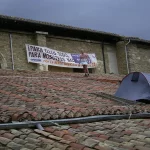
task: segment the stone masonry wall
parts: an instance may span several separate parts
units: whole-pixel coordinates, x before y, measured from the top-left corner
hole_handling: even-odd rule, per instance
[[[2,63],[3,59],[2,61],[3,58],[2,57],[4,57],[4,59],[5,59],[7,64],[7,68],[5,69],[11,69],[12,67],[11,58],[10,45],[9,38],[9,34],[4,32],[0,32],[0,63]]]
[[[32,63],[28,63],[27,61],[27,57],[25,44],[29,44],[36,45],[36,40],[34,35],[22,34],[13,33],[12,35],[13,47],[14,55],[14,59],[15,69],[22,70],[20,69],[29,70],[35,70],[37,68],[37,64]]]
[[[132,43],[128,45],[128,50],[129,64],[130,72],[136,71],[150,73],[150,46],[146,46],[138,44],[132,44]]]
[[[104,73],[103,59],[102,54],[102,47],[100,43],[92,42],[88,41],[88,42],[75,39],[60,39],[52,37],[48,36],[50,35],[31,34],[23,32],[21,33],[17,32],[17,33],[12,32],[14,33],[11,33],[12,37],[12,43],[14,59],[14,66],[15,70],[36,70],[38,69],[38,65],[33,63],[28,63],[27,60],[27,56],[26,51],[25,44],[29,44],[42,46],[46,46],[53,49],[62,51],[67,52],[76,53],[80,53],[82,49],[86,52],[91,53],[95,53],[98,61],[98,67],[95,69],[93,69],[94,72],[100,74],[100,73]],[[6,60],[7,65],[6,69],[11,69],[12,67],[11,57],[10,46],[9,32],[0,31],[0,63]],[[104,45],[104,52],[105,58],[106,72],[110,74],[110,67],[108,53],[108,46],[109,48],[109,52],[112,46],[112,49],[115,49],[115,47],[111,45]],[[58,71],[73,72],[73,69],[69,68],[65,68],[49,66],[50,67],[48,67],[50,71]]]
[[[34,35],[27,34],[11,33],[12,39],[13,54],[14,58],[14,66],[15,70],[22,70],[20,69],[29,70],[35,70],[37,66],[36,64],[30,63],[27,62],[27,56],[26,51],[25,44],[31,44],[36,45],[36,41]],[[0,32],[0,54],[2,54],[6,60],[7,64],[7,68],[5,69],[12,69],[11,55],[10,44],[9,33],[7,32]]]
[[[57,39],[49,37],[47,37],[47,47],[55,50],[58,50],[71,53],[80,53],[82,49],[83,50],[88,53],[95,53],[98,61],[98,66],[95,71],[95,73],[104,73],[103,62],[102,53],[102,49],[101,44],[97,43],[93,43],[87,42],[77,41],[62,39]],[[107,52],[105,52],[105,54],[106,60],[107,62]],[[108,63],[106,62],[106,66],[108,69]],[[66,69],[67,71],[67,68]]]
[[[36,41],[38,46],[41,46],[46,47],[46,35],[49,33],[45,33],[42,32],[38,33],[36,35]],[[42,71],[48,71],[48,65],[42,64],[37,64],[37,70]]]
[[[116,43],[116,49],[117,61],[119,74],[127,74],[128,73],[127,70],[126,60],[125,49],[125,45],[124,41],[119,41],[121,42]]]

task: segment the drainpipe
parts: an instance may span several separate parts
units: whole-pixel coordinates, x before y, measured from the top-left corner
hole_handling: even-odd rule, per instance
[[[12,40],[12,36],[13,35],[9,34],[10,42],[10,48],[11,54],[12,66],[12,70],[14,70],[14,60],[13,53]]]
[[[102,121],[114,120],[127,119],[146,119],[150,118],[150,113],[137,113],[139,114],[135,114],[129,115],[131,114],[121,115],[103,115],[93,116],[77,118],[65,119],[52,120],[38,121],[31,121],[21,122],[5,123],[0,124],[0,130],[5,129],[5,130],[8,129],[25,128],[37,127],[38,129],[43,130],[45,129],[41,126],[51,126],[58,125],[56,126],[63,125],[73,124],[82,123],[86,123]]]
[[[105,61],[104,48],[104,43],[102,41],[102,54],[103,58],[104,70],[105,75],[106,73],[106,66]]]
[[[127,67],[128,75],[130,71],[129,70],[129,65],[127,52],[127,46],[130,42],[130,38],[128,42],[125,46],[125,50],[126,58]]]

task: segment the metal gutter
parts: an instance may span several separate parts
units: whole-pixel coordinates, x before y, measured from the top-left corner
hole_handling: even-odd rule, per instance
[[[125,51],[126,57],[127,69],[128,75],[130,72],[129,68],[128,55],[127,50],[127,46],[130,42],[130,38],[128,42],[125,46]]]
[[[10,42],[10,48],[11,54],[12,66],[12,70],[14,70],[14,60],[13,53],[12,40],[12,36],[13,35],[9,34]]]
[[[133,114],[131,115],[132,114],[122,115],[102,115],[86,117],[77,118],[65,119],[52,120],[40,121],[32,121],[20,122],[6,123],[0,124],[0,130],[3,129],[9,129],[24,128],[28,128],[35,127],[33,128],[37,127],[37,125],[43,126],[47,126],[62,125],[70,124],[85,123],[95,122],[102,121],[114,120],[127,119],[141,119],[150,118],[150,113],[141,113],[137,114]]]
[[[104,72],[106,75],[106,65],[105,60],[104,47],[104,43],[102,41],[102,54],[103,60]]]

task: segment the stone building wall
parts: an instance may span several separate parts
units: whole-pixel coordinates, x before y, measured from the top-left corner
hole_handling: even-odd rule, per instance
[[[137,71],[141,72],[145,72],[150,73],[150,46],[143,45],[137,44],[131,44],[133,43],[129,44],[128,49],[129,65],[130,72]]]
[[[61,38],[47,37],[47,47],[52,49],[66,52],[73,53],[80,53],[81,51],[82,50],[86,52],[87,53],[95,53],[97,58],[98,63],[98,67],[95,69],[93,69],[93,72],[98,74],[103,73],[104,73],[104,66],[102,52],[102,45],[99,43],[98,42],[82,41],[74,39],[69,39],[71,40]],[[110,73],[111,70],[114,73],[118,73],[117,60],[114,65],[117,65],[113,67],[109,64],[113,62],[109,62],[109,60],[110,54],[108,57],[109,52],[113,51],[111,52],[115,55],[111,55],[111,57],[114,59],[112,60],[116,59],[116,49],[115,45],[110,44],[104,45],[104,55],[105,59],[106,73]],[[49,66],[50,70],[54,71],[63,71],[72,72],[73,70],[69,68],[64,68]]]
[[[127,74],[128,73],[127,70],[126,58],[125,49],[125,45],[124,41],[119,41],[121,42],[117,42],[116,45],[116,51],[117,61],[119,74]]]
[[[37,68],[37,64],[32,63],[28,63],[27,60],[27,56],[25,44],[30,44],[34,45],[36,44],[36,40],[34,35],[26,34],[21,34],[13,33],[12,36],[12,45],[13,49],[14,61],[14,68],[20,70],[22,69],[27,70],[35,70]]]
[[[98,61],[98,67],[92,71],[95,73],[104,73],[103,59],[102,54],[102,47],[100,43],[93,42],[73,39],[70,40],[66,39],[58,39],[53,37],[53,38],[46,35],[38,34],[32,34],[16,32],[14,33],[15,32],[11,33],[12,39],[13,54],[14,60],[14,67],[17,71],[22,69],[27,70],[38,70],[38,65],[33,63],[28,63],[27,60],[27,56],[26,51],[25,44],[37,45],[42,46],[46,46],[53,49],[72,53],[80,53],[81,50],[84,50],[86,52],[91,53],[95,53]],[[0,31],[0,64],[4,56],[5,59],[7,64],[5,68],[8,69],[12,69],[11,55],[10,42],[9,32]],[[58,71],[73,72],[73,69],[69,68],[65,68],[49,66],[49,70],[54,71]],[[107,49],[107,45],[104,46],[105,61],[107,73],[109,73],[109,65]]]
[[[27,56],[26,51],[25,44],[36,44],[36,41],[34,35],[27,34],[11,33],[12,41],[13,52],[14,62],[14,68],[20,70],[22,69],[27,70],[35,70],[37,66],[36,64],[28,63],[27,60]],[[10,34],[6,32],[0,32],[0,55],[2,54],[4,58],[5,58],[7,63],[7,67],[4,69],[12,69],[11,51],[10,46]]]
[[[27,60],[27,56],[26,51],[25,44],[30,44],[34,45],[45,46],[52,49],[71,53],[80,53],[82,49],[83,50],[88,53],[95,53],[97,58],[98,63],[98,67],[95,69],[93,69],[93,73],[95,73],[99,74],[104,73],[104,68],[102,50],[102,46],[100,43],[92,41],[86,41],[78,39],[65,38],[61,37],[61,38],[56,37],[45,34],[38,34],[36,33],[32,34],[24,32],[24,33],[17,32],[13,32],[12,34],[11,32],[12,38],[12,43],[14,59],[14,68],[20,70],[22,69],[27,70],[38,70],[38,65],[33,63],[28,63]],[[106,73],[112,73],[127,74],[127,67],[125,53],[125,41],[121,41],[116,43],[116,45],[109,44],[105,44],[104,47],[105,64],[106,68]],[[129,67],[130,71],[150,72],[150,46],[142,45],[135,43],[134,45],[132,42],[127,46],[129,62]],[[0,31],[0,68],[7,69],[12,69],[11,55],[10,44],[10,35],[8,30],[8,32]],[[73,69],[67,68],[48,66],[48,70],[51,71],[58,71],[73,72]]]
[[[12,67],[11,58],[10,47],[9,34],[4,32],[0,32],[0,62],[3,66],[5,64],[3,63],[7,63],[5,65],[6,70],[8,67],[9,69]],[[5,60],[6,62],[4,62],[4,58]],[[0,67],[3,68],[1,65]]]
[[[52,49],[66,52],[73,53],[80,53],[82,49],[83,50],[87,53],[95,53],[98,60],[98,66],[96,70],[94,70],[94,72],[99,73],[103,73],[104,71],[103,66],[102,49],[101,44],[97,43],[87,42],[76,40],[59,39],[50,37],[47,37],[47,47]],[[63,68],[60,70],[65,70],[69,72],[70,72],[73,70],[69,68]],[[54,69],[58,70],[60,68],[58,67],[50,67],[51,70],[56,70]]]

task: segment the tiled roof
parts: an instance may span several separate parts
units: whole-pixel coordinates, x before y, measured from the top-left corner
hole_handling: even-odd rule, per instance
[[[121,35],[113,33],[101,31],[95,30],[84,28],[69,26],[70,25],[59,24],[47,22],[40,21],[29,19],[22,18],[18,17],[9,16],[5,15],[0,15],[0,19],[13,20],[16,22],[17,21],[19,21],[29,23],[33,23],[39,25],[46,25],[50,27],[56,27],[61,28],[74,30],[79,31],[83,31],[89,33],[87,32],[92,33],[94,33],[96,34],[109,36],[120,38],[118,39],[123,40],[129,39],[133,41],[145,43],[150,44],[150,40],[147,40],[141,39],[137,37],[128,37]]]
[[[41,25],[46,25],[56,27],[68,29],[71,29],[81,31],[91,32],[94,33],[107,35],[119,37],[121,37],[120,35],[112,33],[104,32],[105,31],[100,31],[84,28],[75,27],[71,26],[62,24],[59,24],[53,23],[40,21],[29,19],[28,19],[17,17],[2,15],[0,15],[0,18],[2,18],[10,20],[18,21],[22,21],[30,23],[33,23]]]
[[[114,94],[118,87],[119,83],[118,81],[120,77],[106,76],[100,76],[100,77],[92,75],[88,79],[82,78],[83,74],[75,74],[45,73],[41,74],[35,73],[22,73],[14,75],[3,73],[1,70],[0,83],[0,91],[1,95],[0,108],[0,122],[22,121],[27,120],[43,120],[69,118],[82,117],[95,115],[99,115],[106,114],[104,115],[115,114],[129,114],[129,108],[124,105],[112,100],[103,98],[92,93],[101,92],[106,92],[104,93]],[[143,112],[150,112],[149,106],[143,105],[138,105],[136,106],[132,106],[132,113]]]
[[[104,92],[113,95],[117,89],[123,76],[118,75],[97,75],[91,74],[88,78],[83,77],[83,74],[42,72],[28,71],[18,71],[0,70],[0,123],[10,123],[14,121],[28,121],[45,120],[82,117],[98,115],[125,114],[130,114],[129,108],[124,104],[108,99],[97,96],[91,93]],[[0,130],[0,149],[6,148],[7,149],[27,149],[42,150],[40,149],[51,150],[88,150],[92,149],[101,150],[142,150],[148,150],[150,147],[150,119],[133,119],[128,120],[105,121],[89,123],[55,126],[44,127],[44,131],[32,128],[20,129]],[[145,104],[142,105],[138,104],[135,107],[133,104],[131,110],[133,114],[141,112],[150,112],[150,106]]]
[[[23,129],[15,130],[17,129],[4,130],[0,130],[0,149],[8,148],[14,150],[149,150],[150,148],[150,119],[146,120],[142,119],[137,119],[133,120],[129,120],[127,123],[127,120],[106,121],[90,123],[82,124],[77,124],[57,126],[44,127],[44,131],[37,129]]]

